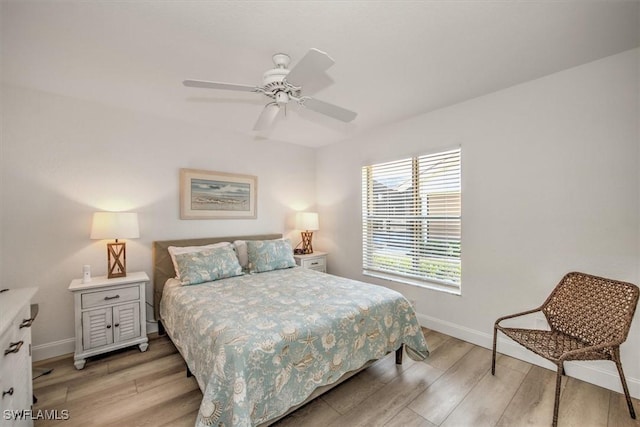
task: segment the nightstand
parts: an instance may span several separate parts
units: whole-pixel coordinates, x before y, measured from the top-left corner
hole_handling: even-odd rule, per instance
[[[88,283],[82,283],[81,279],[73,280],[68,289],[74,294],[76,342],[74,358],[74,366],[79,370],[85,368],[86,358],[118,349],[138,344],[140,351],[145,352],[149,346],[146,331],[145,284],[150,281],[146,273],[142,272],[129,273],[126,277],[109,279],[105,276],[95,277]]]
[[[322,252],[316,251],[315,253],[302,255],[295,254],[294,257],[296,264],[302,267],[315,270],[326,273],[327,263],[326,259],[327,257],[327,252]]]

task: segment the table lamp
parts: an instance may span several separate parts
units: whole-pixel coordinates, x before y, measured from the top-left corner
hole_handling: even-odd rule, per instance
[[[313,231],[318,230],[319,228],[318,213],[312,212],[298,212],[296,216],[296,228],[305,231],[301,231],[302,241],[303,246],[302,250],[304,254],[313,254],[312,241]]]
[[[126,246],[125,242],[119,242],[118,239],[129,238],[139,238],[139,233],[138,218],[137,213],[123,212],[94,212],[93,217],[90,239],[115,239],[115,243],[107,243],[108,267],[108,278],[126,277]]]

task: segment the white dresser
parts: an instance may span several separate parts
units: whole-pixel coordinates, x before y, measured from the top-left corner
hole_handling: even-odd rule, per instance
[[[33,398],[32,389],[31,325],[34,321],[31,312],[31,300],[37,291],[36,287],[30,288],[12,289],[0,293],[0,390],[2,394],[0,401],[0,426],[33,426],[30,412]],[[20,418],[19,411],[28,411]]]
[[[74,356],[74,364],[77,369],[84,369],[87,357],[138,344],[140,351],[146,351],[148,347],[148,340],[146,332],[145,304],[145,286],[149,279],[146,273],[142,272],[128,273],[126,277],[109,279],[105,276],[95,277],[88,283],[82,283],[81,279],[73,280],[68,289],[74,293],[75,308],[76,348]]]

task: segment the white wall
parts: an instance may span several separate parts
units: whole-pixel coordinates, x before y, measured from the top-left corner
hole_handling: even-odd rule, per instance
[[[179,238],[268,233],[289,233],[292,228],[291,217],[294,211],[307,208],[315,202],[315,154],[312,149],[268,140],[255,140],[202,127],[18,87],[3,86],[1,95],[3,112],[1,141],[0,230],[1,286],[10,288],[37,286],[39,290],[34,301],[40,304],[40,314],[33,331],[34,357],[38,359],[73,351],[73,298],[67,287],[72,279],[80,277],[83,264],[91,264],[93,276],[106,274],[106,242],[89,240],[92,212],[99,210],[123,210],[139,212],[141,238],[127,241],[127,266],[129,271],[145,270],[151,278],[151,243],[155,240]],[[256,175],[258,179],[258,218],[254,220],[179,220],[179,168],[193,168]],[[147,290],[148,301],[152,302],[150,285]],[[148,309],[147,318],[152,319],[152,312]]]
[[[317,234],[317,246],[329,252],[329,269],[331,273],[385,285],[400,291],[416,303],[422,322],[427,326],[490,348],[493,323],[498,316],[538,306],[565,273],[576,270],[638,283],[639,243],[639,78],[640,50],[636,49],[385,127],[362,137],[319,149],[317,161],[317,199],[322,228]],[[361,166],[457,145],[462,147],[463,236],[462,253],[462,297],[363,276],[361,272]],[[640,398],[640,311],[622,351],[623,364],[635,396]],[[568,373],[611,388],[620,389],[614,365],[604,361],[585,368],[568,366]],[[504,341],[499,350],[521,357],[530,356]],[[427,98],[429,93],[416,93]]]

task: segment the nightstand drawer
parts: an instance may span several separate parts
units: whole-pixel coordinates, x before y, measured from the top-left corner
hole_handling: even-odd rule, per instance
[[[83,293],[81,297],[82,301],[82,307],[83,309],[102,306],[117,303],[129,301],[134,301],[140,299],[139,286],[134,286],[88,293]]]
[[[323,270],[327,269],[326,268],[326,259],[324,256],[322,257],[307,259],[303,259],[301,262],[301,266],[305,268]]]
[[[304,268],[314,270],[325,273],[327,272],[327,253],[318,251],[311,254],[294,254],[294,258],[296,262],[296,264]]]

